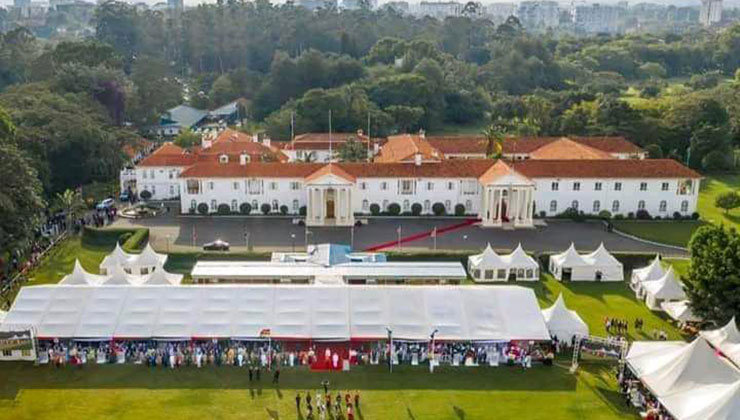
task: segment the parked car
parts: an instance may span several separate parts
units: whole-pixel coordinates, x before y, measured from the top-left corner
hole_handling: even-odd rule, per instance
[[[125,191],[120,194],[119,199],[122,202],[128,202],[130,198],[128,191]]]
[[[114,207],[115,205],[115,200],[112,198],[107,198],[102,201],[96,205],[96,209],[99,210],[107,210]]]
[[[215,241],[207,243],[203,245],[203,250],[208,251],[229,251],[230,244],[227,242],[219,239],[215,240]]]

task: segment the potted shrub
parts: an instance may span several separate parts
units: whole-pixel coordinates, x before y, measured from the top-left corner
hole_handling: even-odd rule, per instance
[[[239,208],[241,214],[246,215],[250,214],[252,210],[251,204],[245,202],[240,205]]]
[[[411,207],[411,214],[415,216],[417,216],[421,215],[422,211],[423,208],[421,204],[417,203],[413,203]]]
[[[271,205],[268,203],[263,203],[260,207],[261,212],[265,215],[267,215],[270,213],[271,209]]]
[[[299,215],[304,216],[306,216],[307,212],[307,207],[305,206],[301,206],[299,209]]]
[[[643,209],[644,210],[638,210],[635,215],[637,219],[642,220],[647,220],[651,219],[650,213]]]
[[[150,191],[146,190],[142,190],[139,194],[140,198],[143,200],[147,200],[151,199],[152,195],[152,194]]]
[[[456,206],[455,204],[454,211],[456,216],[464,216],[466,212],[465,206],[462,204],[457,204]]]
[[[377,216],[380,214],[381,210],[379,205],[375,203],[372,203],[369,208],[370,212],[373,216]]]
[[[229,215],[231,212],[230,208],[228,204],[223,203],[217,206],[217,214],[222,215]]]
[[[394,216],[398,216],[401,212],[401,208],[399,204],[397,203],[390,203],[388,207],[387,211],[389,215]]]
[[[442,216],[446,214],[446,209],[444,204],[439,202],[433,204],[432,209],[434,215],[438,216]]]
[[[197,209],[198,213],[202,215],[207,215],[209,212],[209,208],[208,204],[204,203],[200,203],[199,205],[198,203]]]
[[[279,209],[280,209],[280,213],[283,215],[287,215],[289,210],[288,206],[286,205],[281,205]]]

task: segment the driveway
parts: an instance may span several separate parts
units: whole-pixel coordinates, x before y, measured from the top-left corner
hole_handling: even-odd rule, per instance
[[[118,227],[138,226],[149,228],[153,246],[160,251],[194,251],[193,242],[199,248],[205,243],[217,239],[222,239],[230,243],[235,251],[253,250],[262,251],[305,249],[307,231],[309,243],[323,243],[328,242],[352,244],[354,249],[361,250],[398,239],[397,228],[401,226],[401,236],[405,237],[460,223],[460,219],[389,218],[370,219],[369,224],[354,229],[346,228],[306,228],[292,223],[292,219],[279,217],[206,217],[180,216],[170,213],[155,218],[136,220],[119,219],[113,226]],[[549,252],[564,251],[573,241],[579,250],[593,250],[602,242],[610,251],[657,253],[672,256],[687,256],[683,251],[645,243],[607,232],[602,224],[597,222],[578,223],[558,220],[533,229],[506,230],[499,228],[482,228],[476,225],[464,227],[437,236],[437,250],[464,250],[479,251],[489,243],[496,249],[512,249],[520,242],[528,252]],[[407,251],[428,251],[434,249],[434,239],[427,237],[416,241],[404,243],[401,248]],[[398,246],[393,246],[386,251],[396,250]]]

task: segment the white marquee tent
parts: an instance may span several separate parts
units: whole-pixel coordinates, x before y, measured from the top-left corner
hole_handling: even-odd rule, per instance
[[[681,301],[667,301],[660,304],[661,308],[673,319],[680,322],[697,322],[702,320],[694,314],[689,306],[689,300],[683,300]]]
[[[136,254],[126,253],[117,242],[114,251],[104,258],[100,265],[100,270],[101,274],[110,274],[116,266],[121,266],[126,273],[136,275],[145,275],[149,274],[159,266],[163,266],[167,260],[167,254],[159,254],[154,251],[148,243],[144,249],[140,254]]]
[[[548,331],[532,290],[515,286],[488,287],[378,286],[233,285],[191,286],[151,286],[147,287],[115,286],[106,287],[45,285],[22,288],[5,320],[5,324],[24,324],[36,326],[40,338],[82,338],[86,339],[139,338],[172,339],[209,338],[259,338],[261,330],[269,328],[274,339],[288,338],[321,340],[380,339],[387,336],[386,326],[392,329],[394,339],[426,341],[436,328],[438,340],[462,340],[483,341],[506,340],[549,340]]]
[[[656,280],[660,279],[665,273],[661,261],[660,256],[657,254],[655,258],[648,266],[632,270],[630,286],[637,294],[640,291],[642,282]]]
[[[564,302],[562,292],[554,304],[550,307],[542,310],[544,318],[551,335],[558,338],[561,342],[569,343],[575,335],[586,336],[590,335],[588,326],[576,312],[567,308]]]
[[[82,266],[79,260],[75,260],[75,264],[72,273],[64,277],[59,283],[63,285],[101,285],[106,281],[107,277],[105,276],[88,273]]]
[[[740,332],[737,327],[735,318],[733,317],[725,326],[719,329],[701,332],[701,336],[709,342],[714,347],[718,349],[739,367],[740,367]]]
[[[673,268],[670,266],[664,276],[657,280],[642,282],[641,286],[644,291],[646,305],[652,310],[662,310],[661,303],[664,302],[686,300],[686,295],[681,284],[676,278]]]
[[[535,260],[525,252],[520,243],[513,252],[507,255],[500,255],[495,252],[489,243],[481,254],[473,255],[468,258],[468,269],[471,276],[477,282],[494,282],[507,281],[511,279],[522,281],[534,281],[539,280],[539,265]]]
[[[681,342],[634,342],[627,356],[627,364],[649,390],[677,420],[726,420],[740,418],[740,394],[738,390],[740,383],[740,371],[725,359],[717,355],[701,336],[689,344]]]
[[[568,249],[562,253],[550,256],[549,265],[549,269],[556,279],[562,280],[569,277],[571,281],[620,281],[624,280],[623,267],[621,263],[606,250],[603,243],[592,253],[582,255],[578,254],[573,243],[572,243]]]
[[[72,273],[64,277],[59,284],[64,285],[86,285],[91,286],[132,285],[177,285],[181,283],[183,276],[179,274],[170,273],[166,272],[162,266],[157,266],[154,271],[147,275],[135,275],[126,273],[121,266],[112,266],[108,275],[99,275],[88,273],[81,265],[77,259]]]

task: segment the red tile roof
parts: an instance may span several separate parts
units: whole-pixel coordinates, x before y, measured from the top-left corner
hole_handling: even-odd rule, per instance
[[[328,150],[330,145],[330,136],[331,138],[331,144],[333,148],[337,147],[351,139],[367,144],[369,140],[367,136],[359,133],[331,133],[331,137],[329,133],[306,133],[295,136],[294,142],[288,142],[284,147],[285,150]],[[372,138],[373,142],[377,140]]]
[[[306,177],[305,180],[308,182],[322,177],[326,175],[334,175],[344,179],[353,183],[356,181],[356,177],[350,174],[345,170],[340,167],[339,165],[330,163],[324,166],[318,170]]]
[[[402,135],[389,136],[387,141],[383,146],[379,155],[375,157],[375,162],[382,163],[413,161],[416,154],[421,154],[423,161],[435,161],[444,159],[444,155],[430,144],[425,138],[417,134],[400,134]]]
[[[543,146],[535,150],[529,154],[531,160],[554,160],[567,159],[572,160],[595,159],[616,159],[610,154],[567,138],[562,138]]]
[[[196,160],[196,156],[192,153],[168,141],[161,146],[150,155],[139,162],[138,166],[174,166],[179,167],[192,165]]]
[[[252,161],[270,161],[285,162],[289,159],[276,147],[267,146],[262,143],[254,141],[251,135],[230,129],[224,129],[217,137],[209,148],[201,149],[199,160],[204,160],[217,159],[217,155],[227,154],[231,160],[238,160],[241,153],[247,153]]]
[[[427,136],[426,138],[429,144],[444,154],[485,154],[487,141],[483,135],[455,135],[453,136]],[[576,137],[570,136],[566,138],[581,144],[609,153],[616,153],[633,154],[643,152],[642,149],[622,137]],[[503,154],[529,154],[547,145],[562,139],[564,137],[521,137],[517,138],[508,138],[504,143]]]
[[[529,160],[511,162],[510,164],[515,170],[528,177],[533,178],[633,178],[641,179],[652,178],[702,178],[700,174],[676,161],[671,159],[635,159],[583,160],[576,162],[572,160]]]
[[[311,163],[249,163],[245,165],[240,165],[239,161],[233,161],[223,164],[216,162],[208,161],[210,162],[199,162],[182,171],[180,178],[239,178],[260,177],[269,178],[273,177],[278,178],[303,178],[320,169],[325,164]]]

